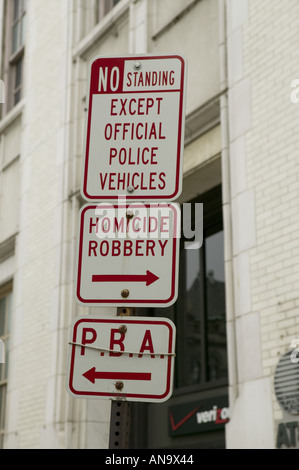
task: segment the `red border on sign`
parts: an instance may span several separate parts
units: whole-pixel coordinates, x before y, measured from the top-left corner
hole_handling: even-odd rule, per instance
[[[104,58],[100,58],[95,60],[92,65],[92,69],[95,63],[101,62],[105,63],[113,61],[113,64],[118,63],[123,74],[125,60],[126,61],[146,60],[169,59],[178,59],[181,63],[181,81],[179,90],[156,90],[148,91],[144,90],[131,92],[127,91],[124,93],[149,93],[153,92],[166,93],[170,91],[180,91],[180,96],[178,130],[177,155],[176,164],[175,189],[173,193],[168,195],[160,195],[156,194],[148,195],[143,195],[137,198],[139,199],[146,200],[172,200],[178,197],[178,193],[180,185],[180,178],[181,158],[184,158],[181,154],[182,140],[182,127],[183,113],[184,91],[185,76],[184,59],[178,55],[169,55],[167,56],[143,56]],[[87,189],[88,170],[89,160],[90,136],[92,109],[92,100],[95,86],[93,77],[91,72],[88,116],[85,151],[85,158],[83,179],[82,194],[84,198],[91,201],[95,200],[99,201],[106,200],[118,200],[119,195],[104,194],[100,195],[92,195],[88,194]],[[127,200],[136,200],[136,195],[126,194]]]
[[[75,363],[75,351],[76,345],[72,345],[69,378],[69,389],[74,395],[83,396],[115,397],[124,398],[141,398],[157,400],[163,400],[170,393],[171,389],[172,357],[168,356],[166,384],[166,390],[162,395],[158,395],[131,393],[123,393],[119,392],[115,393],[100,392],[82,391],[75,390],[72,384],[74,375]],[[77,329],[79,324],[83,322],[93,323],[126,324],[126,320],[128,324],[165,325],[169,330],[168,354],[171,354],[173,349],[174,339],[173,335],[174,331],[169,323],[163,320],[150,320],[146,321],[138,319],[130,320],[124,317],[116,319],[106,319],[90,318],[82,318],[75,322],[73,330],[72,342],[76,343]]]
[[[77,275],[77,282],[76,291],[77,299],[84,304],[89,305],[94,305],[109,304],[110,306],[121,304],[121,306],[130,305],[147,305],[149,306],[153,304],[158,306],[158,304],[162,306],[170,303],[174,299],[176,292],[176,277],[177,265],[176,267],[177,259],[176,255],[177,249],[177,245],[179,242],[178,233],[173,237],[172,256],[171,285],[171,293],[169,298],[163,300],[159,299],[143,299],[139,300],[125,299],[88,299],[82,298],[80,293],[81,289],[82,269],[83,238],[84,228],[84,216],[87,210],[92,209],[96,209],[98,205],[90,204],[92,205],[87,205],[82,209],[81,214],[79,237],[78,262]],[[176,206],[170,203],[166,203],[165,206],[172,208],[174,213],[174,227],[177,227],[177,213]],[[116,205],[109,205],[105,206],[104,203],[100,205],[103,209],[112,207],[117,208],[127,208],[132,207],[129,205],[118,206]],[[149,208],[150,204],[139,206],[142,207]],[[134,203],[134,208],[139,208],[138,203]]]

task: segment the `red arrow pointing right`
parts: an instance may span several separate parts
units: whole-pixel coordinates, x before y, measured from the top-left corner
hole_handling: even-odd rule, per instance
[[[153,283],[159,279],[160,278],[151,272],[152,271],[147,270],[145,275],[92,275],[92,282],[145,282],[147,287]]]

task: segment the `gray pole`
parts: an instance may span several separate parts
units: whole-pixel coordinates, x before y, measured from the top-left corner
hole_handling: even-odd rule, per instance
[[[130,420],[130,403],[124,400],[120,399],[118,400],[112,400],[111,407],[110,427],[109,444],[109,449],[127,449],[129,444]],[[118,316],[129,316],[133,314],[132,309],[128,308],[120,308],[116,311]],[[120,391],[121,389],[121,383],[120,381]]]

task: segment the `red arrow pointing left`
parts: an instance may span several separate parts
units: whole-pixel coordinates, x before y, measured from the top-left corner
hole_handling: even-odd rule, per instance
[[[151,373],[124,372],[97,372],[95,368],[96,367],[93,367],[82,375],[90,381],[90,382],[95,383],[96,378],[97,379],[102,379],[123,380],[151,380]]]
[[[152,271],[147,270],[145,275],[105,275],[107,274],[101,275],[92,275],[92,282],[145,282],[147,287],[153,283],[159,279],[160,278],[151,272]]]

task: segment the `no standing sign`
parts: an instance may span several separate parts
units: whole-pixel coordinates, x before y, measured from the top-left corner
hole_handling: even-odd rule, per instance
[[[90,70],[88,114],[85,142],[85,155],[82,188],[82,196],[89,201],[116,200],[119,195],[125,195],[129,200],[156,201],[170,201],[176,199],[181,192],[182,166],[184,142],[184,122],[185,61],[181,56],[175,55],[153,56],[139,56],[98,58],[93,61]]]

